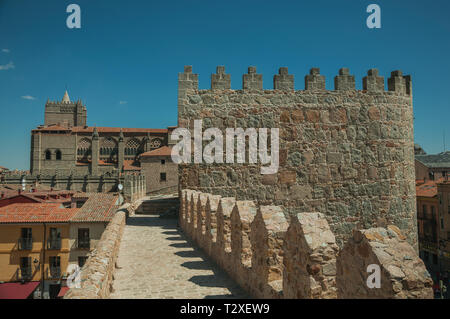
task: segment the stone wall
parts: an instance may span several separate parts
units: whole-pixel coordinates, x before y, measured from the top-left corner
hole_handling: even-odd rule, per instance
[[[300,298],[323,299],[348,298],[433,298],[432,281],[423,263],[397,226],[390,225],[385,228],[373,228],[365,230],[354,230],[351,238],[345,242],[343,248],[339,250],[335,236],[324,214],[304,212],[293,216],[288,223],[281,206],[260,205],[252,201],[240,201],[230,197],[225,198],[218,196],[187,189],[181,191],[179,223],[186,234],[200,247],[245,290],[254,298]],[[380,288],[369,288],[367,281],[372,273],[368,267],[373,264],[378,265],[380,270]]]
[[[355,90],[355,77],[350,75],[348,69],[341,69],[335,79],[335,90],[325,90],[325,78],[316,67],[305,78],[305,90],[294,90],[294,76],[289,74],[286,68],[280,68],[279,74],[274,76],[274,90],[263,90],[262,75],[256,73],[256,68],[252,67],[243,75],[243,90],[231,89],[230,78],[220,66],[211,78],[211,90],[198,90],[198,75],[191,72],[193,67],[185,67],[184,72],[179,74],[178,91],[178,126],[193,130],[195,120],[202,120],[203,130],[213,127],[219,128],[225,135],[225,128],[280,128],[280,168],[276,174],[264,175],[260,173],[261,164],[179,164],[179,179],[180,189],[192,189],[242,200],[253,200],[262,205],[282,205],[288,218],[302,212],[320,212],[324,214],[341,248],[355,228],[385,227],[390,224],[398,226],[408,236],[408,242],[417,249],[417,228],[415,200],[412,93],[410,76],[403,76],[401,71],[393,71],[388,81],[388,91],[385,91],[385,82],[376,69],[371,69],[363,80],[363,90]]]
[[[126,220],[126,212],[122,209],[119,210],[108,225],[96,247],[90,254],[85,264],[81,270],[80,276],[81,280],[81,288],[72,288],[68,290],[63,299],[103,299],[108,298],[112,288],[112,278],[122,235]]]

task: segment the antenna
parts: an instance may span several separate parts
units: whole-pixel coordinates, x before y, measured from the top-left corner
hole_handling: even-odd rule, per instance
[[[446,149],[445,140],[445,129],[443,129],[443,143],[444,151],[443,149],[444,153]]]

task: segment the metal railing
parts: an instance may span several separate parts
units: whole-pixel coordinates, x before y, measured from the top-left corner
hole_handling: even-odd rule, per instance
[[[33,239],[31,238],[20,238],[18,241],[18,249],[21,250],[31,250],[33,245]]]
[[[51,266],[47,269],[48,271],[48,278],[51,279],[60,279],[61,277],[61,268],[59,267]]]
[[[83,238],[81,239],[77,239],[76,243],[76,247],[79,249],[90,249],[90,238]]]
[[[47,241],[47,249],[54,250],[60,250],[61,248],[61,238],[49,238]]]

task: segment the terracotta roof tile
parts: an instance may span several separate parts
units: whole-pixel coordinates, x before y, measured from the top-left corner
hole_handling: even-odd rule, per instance
[[[133,160],[124,160],[123,164],[123,168],[125,171],[136,170],[141,170],[141,167],[133,164],[136,162]]]
[[[165,146],[164,146],[157,149],[140,154],[140,157],[144,157],[161,156],[171,156],[171,151],[172,151],[171,147]]]
[[[121,128],[124,133],[166,133],[169,131],[166,129],[142,128],[131,128],[109,127],[97,127],[97,131],[100,133],[120,133]],[[43,126],[33,130],[34,131],[70,131],[74,133],[93,133],[95,127],[75,126],[69,128],[57,125],[51,125],[49,126]]]
[[[117,194],[109,193],[90,193],[88,199],[78,211],[71,219],[71,221],[76,222],[107,222],[111,220],[114,215],[118,200],[119,196]]]
[[[446,179],[442,178],[441,178],[437,180],[429,180],[425,181],[421,180],[416,180],[416,196],[421,197],[429,197],[431,198],[437,195],[437,184],[442,182]]]
[[[16,203],[4,207],[0,207],[0,223],[29,223],[52,222],[67,222],[76,214],[79,209],[75,208],[62,208],[60,204],[54,203],[38,203],[26,204]]]

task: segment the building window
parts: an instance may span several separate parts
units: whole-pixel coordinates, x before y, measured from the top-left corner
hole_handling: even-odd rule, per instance
[[[87,256],[79,256],[78,259],[78,264],[80,268],[82,268],[86,262],[88,258]]]
[[[437,265],[438,263],[438,259],[436,254],[432,254],[432,258],[433,264]]]
[[[21,228],[21,236],[19,240],[18,247],[19,250],[31,250],[32,248],[33,241],[32,238],[32,228]]]
[[[429,258],[429,252],[425,251],[424,252],[423,256],[424,256],[423,260],[427,262],[428,262]]]
[[[62,158],[62,154],[60,150],[57,150],[55,154],[56,154],[56,160],[61,160]]]
[[[80,208],[84,205],[85,201],[77,201],[76,204],[76,208]]]
[[[100,160],[104,161],[108,163],[116,163],[118,158],[118,146],[116,141],[111,137],[105,137],[107,138],[103,139],[100,148]]]
[[[450,240],[450,231],[448,231],[447,234],[447,240]]]
[[[442,217],[440,220],[441,229],[444,229],[444,221]]]
[[[50,150],[46,150],[45,153],[45,159],[47,160],[51,160],[51,151]]]
[[[161,162],[162,165],[166,164],[165,163],[165,159],[162,159]]]
[[[139,155],[142,151],[142,144],[138,139],[134,138],[133,138],[126,143],[124,151],[124,156],[125,154],[126,159],[134,159],[136,155]]]
[[[50,256],[49,259],[49,277],[53,279],[58,279],[61,277],[60,258],[59,256]]]
[[[166,181],[166,173],[160,173],[160,179],[161,183],[162,181]]]
[[[60,250],[61,248],[61,233],[59,229],[57,228],[52,227],[50,228],[49,237],[47,243],[48,250],[49,249],[56,250]]]
[[[21,280],[31,280],[32,276],[31,259],[31,257],[21,257],[20,260],[20,267],[18,275],[18,279]]]
[[[88,162],[91,158],[91,142],[89,139],[85,138],[84,138],[80,140],[77,147],[77,161],[82,162]]]
[[[426,205],[423,205],[422,208],[424,218],[426,218],[427,210],[427,209]]]
[[[90,244],[89,229],[87,228],[79,228],[78,231],[78,248],[88,249],[90,248]]]

